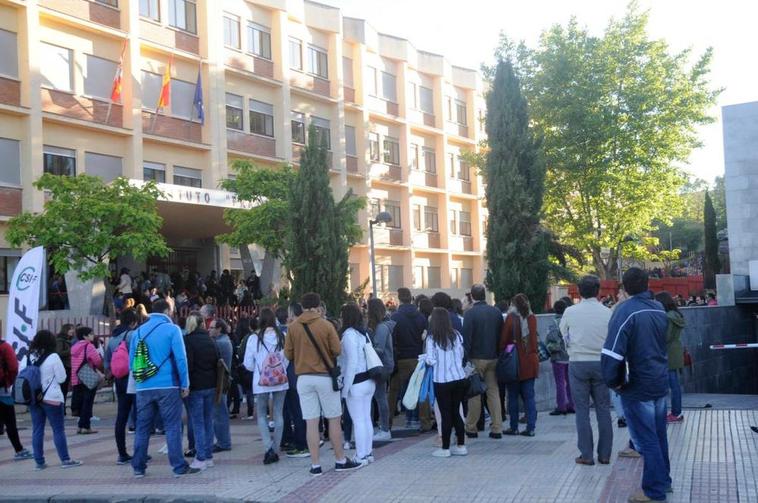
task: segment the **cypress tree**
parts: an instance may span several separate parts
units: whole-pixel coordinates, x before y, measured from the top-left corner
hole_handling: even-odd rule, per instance
[[[542,143],[530,128],[526,99],[522,96],[520,83],[510,61],[500,61],[497,66],[494,82],[487,98],[486,131],[489,145],[484,172],[487,184],[486,201],[489,213],[489,222],[487,230],[487,254],[488,266],[486,282],[498,301],[507,300],[518,293],[524,293],[529,297],[533,310],[539,312],[543,308],[547,291],[550,266],[548,259],[548,236],[540,224],[546,171],[542,151]]]
[[[716,214],[710,194],[706,190],[704,206],[704,236],[705,246],[704,269],[704,287],[710,289],[716,288],[715,275],[720,272],[721,265],[718,254],[718,249],[719,245],[717,235]]]
[[[312,126],[309,131],[309,141],[301,157],[300,167],[289,194],[290,217],[287,240],[288,255],[287,266],[292,275],[292,297],[297,300],[304,293],[312,291],[320,294],[330,313],[336,316],[342,303],[346,300],[349,248],[361,238],[361,230],[357,223],[357,212],[365,204],[365,200],[355,197],[350,191],[336,204],[329,181],[329,157],[327,147]]]

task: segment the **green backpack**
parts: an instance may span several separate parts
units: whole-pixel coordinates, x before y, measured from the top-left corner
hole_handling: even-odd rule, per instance
[[[137,383],[141,383],[155,376],[168,358],[170,358],[170,354],[160,365],[156,365],[150,358],[149,349],[145,341],[154,330],[167,322],[163,322],[158,324],[149,331],[145,337],[140,338],[137,343],[134,356],[132,360],[132,373],[134,378]]]

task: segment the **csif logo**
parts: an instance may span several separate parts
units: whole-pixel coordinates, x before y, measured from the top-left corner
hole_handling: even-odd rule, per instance
[[[20,273],[17,279],[16,283],[16,287],[18,291],[23,291],[29,288],[34,283],[39,279],[39,275],[36,273],[36,269],[30,266],[23,269]]]

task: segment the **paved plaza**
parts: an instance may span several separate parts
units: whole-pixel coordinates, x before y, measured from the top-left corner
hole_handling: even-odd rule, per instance
[[[71,455],[85,463],[82,468],[59,470],[49,429],[45,444],[50,469],[35,473],[33,461],[13,462],[8,440],[0,437],[0,501],[183,501],[388,502],[400,501],[585,502],[624,502],[638,487],[642,466],[641,460],[613,458],[611,465],[579,466],[572,461],[577,455],[573,416],[555,417],[539,413],[536,437],[481,438],[468,442],[470,455],[445,459],[432,458],[434,435],[407,436],[375,448],[376,462],[355,472],[338,474],[331,470],[334,458],[328,442],[322,449],[322,465],[329,468],[324,475],[313,480],[308,473],[309,459],[283,459],[278,464],[263,466],[263,447],[254,421],[232,420],[233,451],[215,455],[216,467],[199,474],[174,480],[165,456],[158,453],[164,438],[153,437],[150,450],[154,458],[144,479],[134,480],[130,466],[117,466],[112,430],[115,409],[112,403],[97,403],[94,411],[103,419],[94,425],[101,433],[91,436],[76,436],[75,421],[66,421]],[[752,432],[749,425],[758,425],[758,396],[685,395],[685,407],[685,422],[669,426],[674,494],[669,495],[669,502],[758,502],[758,434]],[[20,414],[22,442],[31,449],[29,414]],[[614,427],[614,453],[628,441],[628,432]]]

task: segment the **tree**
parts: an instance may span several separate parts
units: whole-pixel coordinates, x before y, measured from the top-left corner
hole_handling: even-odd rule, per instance
[[[106,292],[109,314],[113,315],[112,288],[109,279],[108,260],[123,256],[131,256],[137,260],[144,260],[149,256],[168,256],[169,250],[161,233],[162,219],[157,212],[157,199],[162,194],[152,181],[140,186],[131,185],[127,179],[119,177],[107,186],[99,177],[84,175],[72,177],[45,174],[33,184],[38,190],[42,190],[49,194],[42,213],[36,214],[25,212],[11,219],[6,236],[11,245],[19,247],[25,243],[32,247],[44,245],[48,254],[48,259],[56,271],[63,273],[75,270],[82,281],[99,278],[105,279]]]
[[[550,265],[548,259],[548,239],[540,224],[545,172],[541,141],[535,137],[530,127],[526,99],[521,95],[520,84],[510,61],[502,61],[498,63],[493,85],[487,97],[487,110],[486,129],[489,146],[487,153],[484,173],[486,181],[486,198],[489,215],[489,224],[487,230],[487,284],[498,300],[506,300],[521,292],[528,296],[535,310],[540,311],[545,303]]]
[[[292,274],[292,297],[297,298],[309,291],[319,292],[330,313],[338,313],[341,304],[347,299],[347,285],[349,248],[360,240],[363,232],[357,222],[357,213],[365,204],[365,199],[355,197],[350,189],[339,202],[335,202],[329,180],[329,165],[327,149],[314,127],[310,127],[308,144],[302,153],[300,168],[288,193],[289,211],[286,231],[287,265]]]
[[[720,272],[721,266],[718,253],[719,243],[718,244],[716,221],[716,213],[709,192],[706,192],[704,210],[705,257],[704,264],[704,287],[712,289],[716,287],[715,280],[715,275]]]
[[[644,236],[653,231],[655,220],[669,224],[682,208],[678,192],[685,179],[677,164],[686,161],[692,149],[699,145],[695,127],[713,121],[708,113],[720,91],[711,89],[708,79],[712,53],[709,49],[689,66],[690,50],[672,54],[664,41],[649,39],[646,32],[648,14],[639,12],[633,2],[623,19],[611,21],[602,36],[592,36],[573,19],[566,27],[557,25],[542,34],[538,47],[532,50],[502,42],[499,51],[515,55],[534,124],[544,137],[544,149],[548,168],[544,207],[546,224],[562,242],[582,250],[602,278],[614,277],[617,271],[619,248],[624,255],[633,246],[623,240],[627,235]],[[607,262],[600,256],[603,248],[612,250]]]
[[[721,231],[722,230],[727,229],[726,200],[724,178],[723,176],[717,176],[714,181],[714,185],[711,194],[711,199],[716,215],[716,222],[717,230]]]

